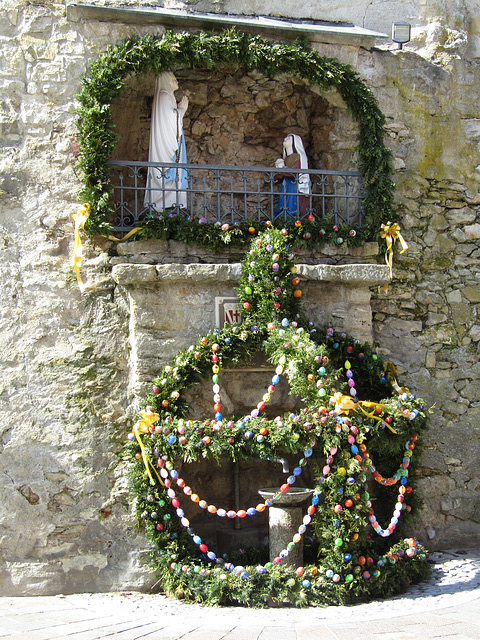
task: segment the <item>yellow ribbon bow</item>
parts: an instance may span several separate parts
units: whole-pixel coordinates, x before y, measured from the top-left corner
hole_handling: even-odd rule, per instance
[[[386,239],[387,249],[385,255],[385,261],[389,269],[390,278],[393,278],[393,247],[397,239],[398,239],[402,247],[400,253],[404,253],[408,249],[408,245],[404,239],[400,232],[400,226],[396,223],[389,222],[381,225],[381,237]]]
[[[355,411],[355,403],[351,397],[341,394],[341,392],[336,392],[330,400],[331,404],[335,404],[335,411],[337,414],[346,413],[352,410]]]
[[[149,432],[153,426],[154,423],[159,419],[159,415],[152,411],[141,411],[140,414],[143,417],[133,426],[133,432],[140,447],[142,459],[148,476],[152,485],[156,484],[149,469],[149,463],[143,443],[141,439],[140,434]]]
[[[392,362],[386,362],[385,365],[385,370],[388,379],[390,383],[399,396],[400,395],[407,392],[407,388],[400,386],[397,381],[397,374],[395,366]]]
[[[375,407],[381,407],[382,409],[389,410],[386,406],[381,404],[369,401],[358,401],[356,404],[351,397],[344,395],[337,391],[330,399],[331,403],[335,404],[335,412],[338,414],[346,413],[348,415],[350,411],[356,412],[359,409],[367,418],[377,420],[387,427],[394,433],[397,433],[393,428],[380,417],[375,414]],[[364,407],[370,408],[373,407],[371,412],[366,411]]]
[[[74,268],[76,272],[78,285],[82,294],[85,290],[85,286],[82,281],[80,271],[82,261],[83,251],[80,235],[80,229],[84,230],[84,226],[88,218],[90,210],[90,204],[84,204],[79,208],[78,212],[73,214],[75,226],[74,235]]]
[[[80,270],[83,254],[83,249],[80,234],[80,229],[84,230],[84,226],[89,216],[91,205],[85,202],[73,216],[75,224],[74,239],[74,268],[76,272],[78,285],[82,294],[86,289],[81,277]],[[108,236],[101,236],[107,238],[107,240],[118,242],[125,241],[135,234],[141,228],[137,227],[133,229],[122,238],[117,238],[109,234]]]

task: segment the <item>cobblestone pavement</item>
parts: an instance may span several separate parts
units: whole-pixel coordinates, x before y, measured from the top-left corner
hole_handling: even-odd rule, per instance
[[[37,640],[259,640],[480,640],[480,549],[461,551],[449,551],[431,554],[433,570],[431,579],[392,599],[353,606],[300,609],[284,608],[280,609],[210,608],[186,604],[157,595],[132,593],[81,594],[37,597],[0,597],[0,639]]]

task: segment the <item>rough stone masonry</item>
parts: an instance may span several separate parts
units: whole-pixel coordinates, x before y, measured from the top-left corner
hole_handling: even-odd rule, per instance
[[[66,19],[65,4],[3,0],[0,15],[1,156],[0,161],[0,368],[0,595],[46,594],[148,587],[151,581],[144,560],[147,549],[128,497],[121,450],[135,413],[137,399],[156,369],[197,334],[213,327],[213,296],[233,292],[241,254],[214,255],[173,243],[144,247],[125,242],[114,251],[106,241],[85,241],[85,294],[81,296],[72,273],[73,213],[77,209],[80,184],[76,136],[76,94],[89,63],[111,45],[134,33],[163,32],[163,25]],[[375,95],[387,119],[387,142],[393,153],[397,191],[396,200],[409,250],[395,257],[394,279],[386,293],[358,274],[340,289],[316,275],[326,266],[365,265],[379,269],[383,260],[373,245],[356,252],[326,246],[325,251],[298,255],[309,279],[306,286],[312,292],[309,312],[317,322],[326,298],[330,306],[327,316],[352,331],[361,325],[378,349],[395,363],[403,382],[429,402],[431,424],[418,485],[425,505],[414,532],[430,549],[479,544],[479,454],[480,376],[479,349],[480,131],[480,22],[475,13],[476,2],[414,0],[373,3],[296,3],[290,10],[292,17],[349,22],[388,33],[391,19],[411,22],[413,41],[400,52],[392,42],[369,49],[350,44],[313,43],[319,53],[351,63]],[[356,129],[335,93],[319,97],[302,86],[302,114],[294,125],[307,130],[310,111],[325,124],[316,143],[318,163],[349,162]],[[192,103],[198,117],[187,122],[188,134],[200,145],[230,108],[232,83],[217,73],[216,123],[210,115],[202,83]],[[250,12],[250,3],[232,2],[164,3],[165,7],[236,13]],[[285,86],[267,84],[262,95],[263,78],[251,77],[243,82],[258,89],[252,102],[260,109],[270,92],[289,100]],[[286,11],[284,2],[255,3],[257,13],[274,15]],[[182,303],[189,295],[195,322],[186,324]],[[167,292],[163,307],[152,303],[159,288]],[[92,3],[147,8],[146,2]],[[350,306],[361,310],[357,326],[345,310]],[[255,131],[254,119],[240,109],[239,118]],[[262,140],[273,160],[278,145]],[[205,153],[220,154],[213,140]],[[262,154],[249,143],[256,163]],[[165,302],[172,312],[165,327]],[[299,110],[290,104],[289,118]],[[239,153],[246,149],[236,137]]]

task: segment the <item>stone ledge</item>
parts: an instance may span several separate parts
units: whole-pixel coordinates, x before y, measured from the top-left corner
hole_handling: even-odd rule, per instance
[[[389,271],[387,265],[366,264],[329,265],[323,264],[317,265],[297,264],[297,272],[299,276],[312,281],[317,281],[339,283],[347,285],[355,285],[362,284],[367,286],[379,284],[385,284],[390,282]]]
[[[241,263],[227,264],[169,264],[155,265],[133,264],[115,264],[112,269],[112,275],[115,282],[122,285],[135,285],[150,284],[162,281],[185,281],[196,282],[217,281],[237,283],[240,279],[241,273]],[[297,269],[298,275],[305,280],[321,282],[341,283],[347,286],[368,286],[388,283],[390,279],[387,265],[365,264],[329,265],[322,264],[316,265],[298,264]]]
[[[148,264],[153,265],[190,264],[196,263],[205,264],[234,264],[242,260],[245,254],[245,247],[226,246],[222,249],[212,250],[178,241],[153,239],[122,242],[116,245],[117,255],[110,258],[110,265],[131,264]],[[328,264],[346,264],[369,263],[374,264],[379,252],[379,246],[377,242],[369,242],[359,246],[326,244],[320,248],[311,248],[301,247],[292,249],[296,262],[315,265],[323,263]]]

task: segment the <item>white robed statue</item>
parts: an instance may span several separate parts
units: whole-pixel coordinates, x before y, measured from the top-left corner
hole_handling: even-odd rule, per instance
[[[188,107],[188,99],[185,95],[177,105],[174,93],[178,88],[178,83],[173,73],[165,72],[156,78],[155,94],[153,103],[148,162],[187,163],[185,141],[183,131],[183,117]],[[187,208],[187,195],[186,190],[188,186],[187,173],[185,169],[170,168],[166,173],[162,168],[149,167],[147,177],[147,186],[144,203],[146,207],[152,207],[160,212],[172,206]]]

